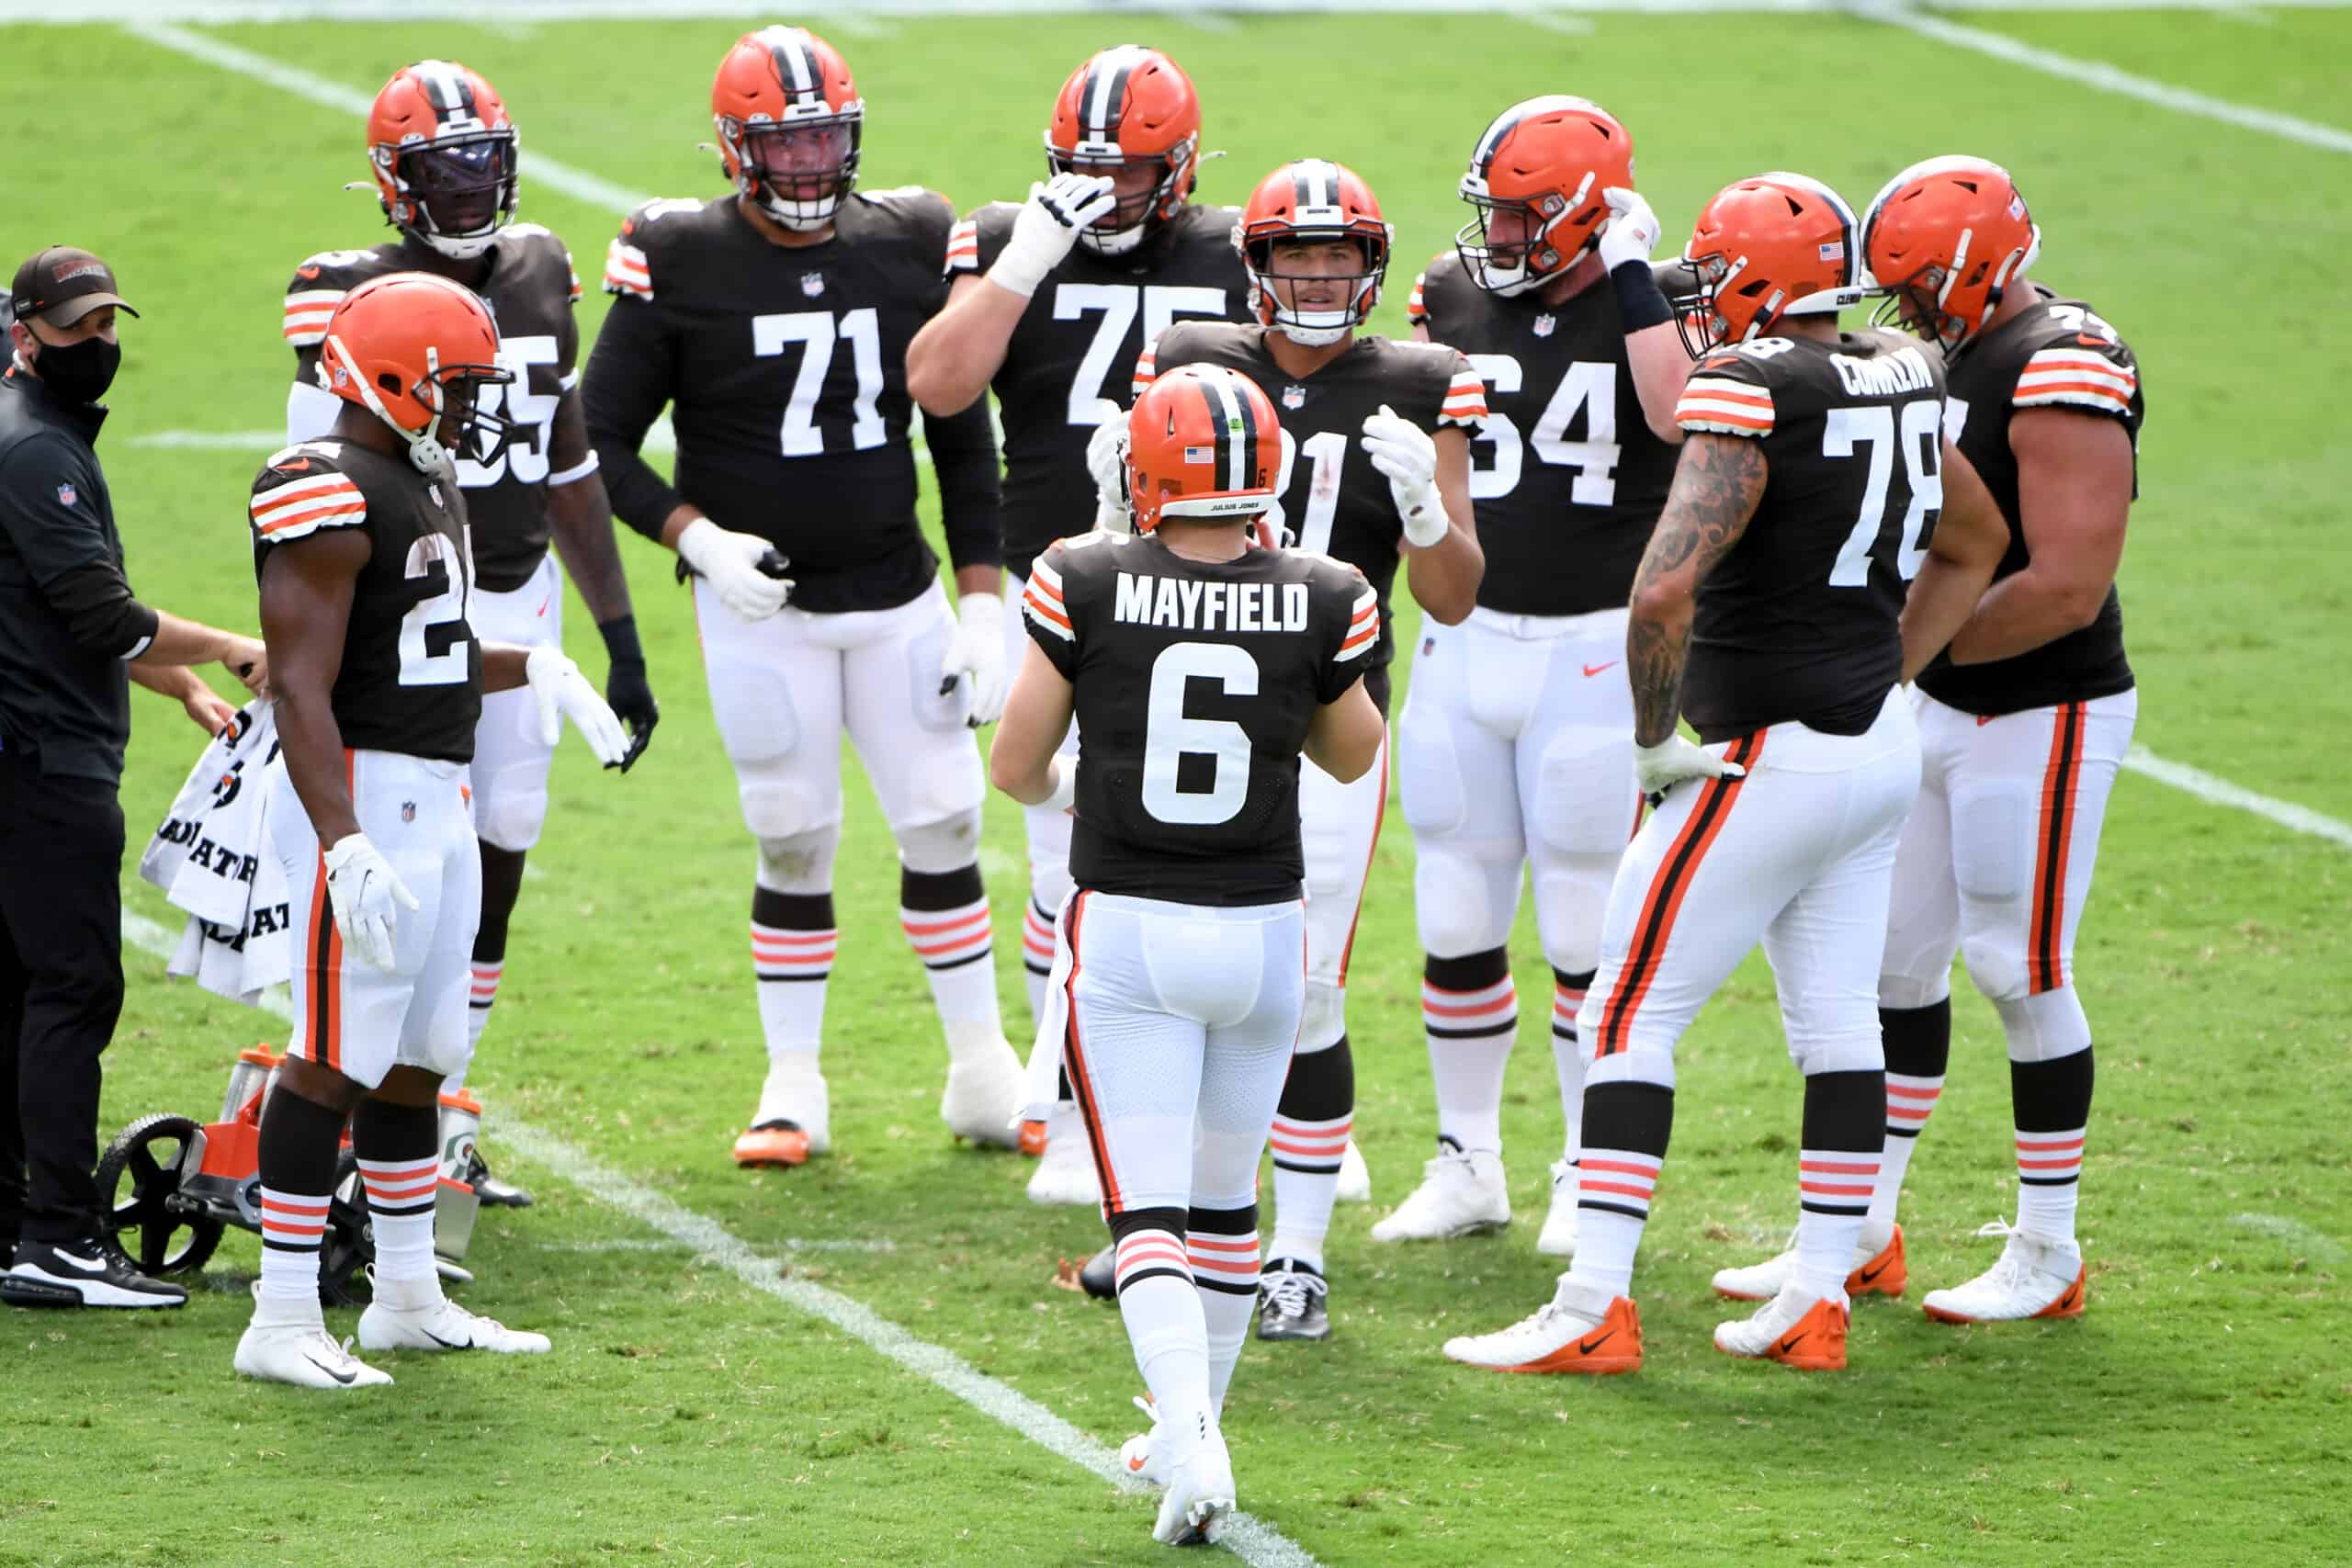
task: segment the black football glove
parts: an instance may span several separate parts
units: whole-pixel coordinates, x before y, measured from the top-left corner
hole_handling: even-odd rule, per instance
[[[659,719],[659,707],[650,685],[641,649],[631,615],[599,624],[609,658],[606,701],[631,733],[628,749],[618,762],[606,764],[626,773],[647,749]]]

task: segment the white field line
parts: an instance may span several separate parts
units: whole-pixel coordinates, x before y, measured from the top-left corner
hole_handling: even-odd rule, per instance
[[[2102,62],[2082,60],[2030,45],[2005,35],[1950,20],[1905,6],[1886,5],[1871,0],[1856,7],[1854,14],[1942,42],[2115,95],[2127,96],[2170,110],[2275,136],[2327,152],[2352,153],[2352,131],[2270,110],[2243,105],[2130,73]]]
[[[2128,750],[2122,767],[2180,790],[2210,804],[2232,807],[2256,815],[2297,832],[2327,840],[2352,850],[2352,825],[2306,807],[2256,793],[2197,768],[2159,757],[2136,744]]]
[[[1012,1387],[974,1369],[953,1352],[915,1337],[847,1295],[791,1275],[716,1222],[605,1166],[562,1138],[503,1114],[497,1123],[498,1141],[608,1206],[638,1220],[673,1243],[713,1260],[747,1286],[848,1335],[1064,1460],[1124,1490],[1145,1490],[1125,1470],[1114,1450]],[[1317,1568],[1317,1560],[1280,1532],[1246,1513],[1236,1513],[1219,1542],[1254,1568]],[[178,936],[150,918],[127,909],[121,921],[126,941],[162,958],[176,951]],[[282,987],[264,993],[263,1010],[290,1020],[291,1001]]]
[[[504,28],[559,21],[774,19],[775,6],[766,0],[500,0],[493,10],[476,0],[85,0],[69,12],[45,0],[0,0],[0,24],[92,23],[209,25],[321,21],[378,23],[442,20]],[[1850,11],[1840,0],[1490,0],[1483,4],[1444,0],[1216,0],[1204,24],[1198,5],[1170,0],[1134,0],[1120,11],[1214,28],[1234,17],[1295,14],[1630,14],[1816,13]],[[882,36],[893,19],[1069,15],[1090,9],[1081,0],[856,0],[794,13],[821,32],[851,37]],[[2348,0],[1945,0],[1939,9],[2041,14],[2132,10],[2222,12],[2344,8]]]
[[[364,119],[369,111],[373,96],[163,20],[141,21],[131,30],[149,42],[246,78],[280,88],[325,107]],[[520,155],[520,170],[525,178],[593,205],[625,213],[650,198],[525,147]],[[76,20],[95,19],[87,10],[77,13]],[[469,8],[479,17],[481,6]]]
[[[2286,1216],[2256,1213],[2245,1213],[2232,1215],[2227,1223],[2233,1227],[2276,1238],[2301,1251],[2309,1258],[2324,1266],[2342,1262],[2347,1254],[2345,1247],[2332,1237],[2301,1222]]]
[[[594,1240],[535,1244],[538,1250],[591,1255],[627,1253],[676,1252],[689,1250],[684,1242],[665,1237],[611,1237]],[[898,1250],[895,1241],[886,1236],[871,1238],[786,1238],[780,1244],[786,1252],[892,1254]]]

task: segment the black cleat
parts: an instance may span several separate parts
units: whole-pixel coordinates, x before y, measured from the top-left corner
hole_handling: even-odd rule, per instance
[[[1115,1243],[1107,1246],[1088,1260],[1080,1272],[1080,1284],[1089,1295],[1104,1300],[1115,1300],[1117,1295],[1116,1281],[1116,1247]]]
[[[469,1180],[481,1202],[485,1205],[513,1208],[526,1208],[532,1206],[534,1201],[529,1191],[492,1176],[478,1150],[473,1153],[469,1168]]]
[[[0,1299],[19,1306],[151,1308],[182,1306],[187,1298],[184,1288],[139,1274],[130,1264],[95,1240],[53,1244],[26,1239],[16,1247],[13,1269],[0,1275]]]
[[[1262,1270],[1259,1296],[1257,1338],[1274,1341],[1290,1340],[1321,1341],[1329,1338],[1331,1327],[1327,1309],[1328,1283],[1319,1272],[1297,1260],[1286,1258],[1271,1260]]]

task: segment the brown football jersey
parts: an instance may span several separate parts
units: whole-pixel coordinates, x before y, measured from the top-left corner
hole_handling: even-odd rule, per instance
[[[458,462],[458,483],[466,492],[481,587],[490,592],[509,592],[530,581],[547,552],[550,536],[548,495],[553,421],[563,395],[577,384],[579,339],[574,308],[582,291],[569,251],[555,234],[537,224],[515,223],[500,230],[489,252],[492,269],[476,292],[490,310],[500,334],[498,361],[516,378],[511,386],[481,388],[479,406],[508,422],[506,445],[485,461],[465,457]],[[342,296],[368,280],[412,267],[399,241],[368,249],[324,252],[308,258],[297,270],[285,297],[283,334],[295,350],[299,381],[313,386],[326,324]]]
[[[1089,534],[1057,543],[1035,559],[1023,604],[1029,635],[1072,686],[1080,747],[1069,867],[1078,887],[1200,905],[1257,905],[1299,897],[1304,873],[1297,804],[1300,752],[1318,708],[1340,698],[1363,673],[1377,635],[1377,597],[1357,571],[1303,550],[1250,550],[1227,563],[1179,557],[1156,537]]]
[[[405,456],[386,456],[348,441],[323,439],[299,444],[272,456],[254,481],[249,504],[257,581],[271,552],[329,529],[362,529],[372,551],[356,577],[331,707],[345,746],[435,760],[470,761],[481,707],[481,657],[467,615],[471,590],[465,499],[454,486],[419,473]]]

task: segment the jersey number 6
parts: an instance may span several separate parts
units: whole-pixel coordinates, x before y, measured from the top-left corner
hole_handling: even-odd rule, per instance
[[[1230,820],[1240,812],[1248,797],[1252,746],[1243,726],[1230,720],[1196,718],[1185,713],[1188,682],[1194,680],[1215,681],[1227,696],[1255,696],[1259,688],[1259,669],[1249,650],[1233,645],[1179,641],[1164,649],[1154,661],[1148,700],[1146,747],[1141,798],[1146,808],[1157,820],[1174,825],[1212,826]],[[1182,761],[1187,755],[1210,759],[1208,788],[1185,790],[1179,784]]]

